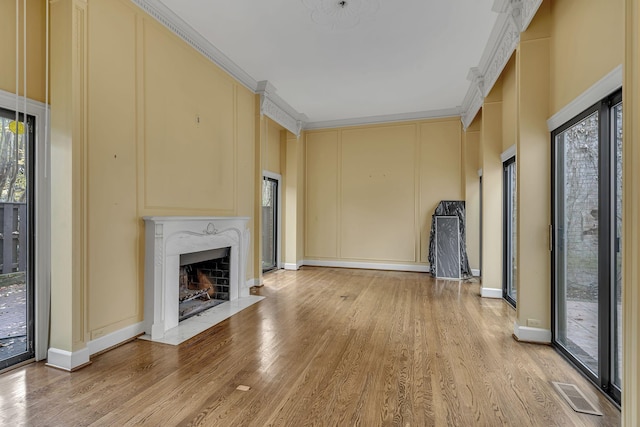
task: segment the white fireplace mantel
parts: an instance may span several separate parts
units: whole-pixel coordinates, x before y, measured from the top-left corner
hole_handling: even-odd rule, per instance
[[[230,247],[230,301],[249,296],[249,289],[246,283],[246,268],[250,234],[247,226],[249,217],[197,217],[175,216],[148,216],[143,218],[145,222],[145,276],[144,319],[145,331],[153,340],[162,339],[167,331],[178,326],[179,319],[178,304],[180,255],[220,248]]]

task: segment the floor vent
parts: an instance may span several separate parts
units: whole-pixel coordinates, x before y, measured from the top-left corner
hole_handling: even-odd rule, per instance
[[[576,385],[572,384],[552,382],[554,386],[576,412],[602,416],[603,414],[593,405]]]

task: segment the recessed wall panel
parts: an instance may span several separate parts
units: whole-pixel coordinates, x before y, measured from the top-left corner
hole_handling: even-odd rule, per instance
[[[463,200],[461,176],[461,125],[459,120],[451,120],[420,124],[420,262],[428,262],[428,249],[432,215],[440,200]]]
[[[88,53],[88,66],[92,71],[88,76],[88,99],[87,178],[87,215],[88,219],[87,238],[88,309],[89,329],[94,337],[100,336],[100,329],[140,315],[139,308],[141,293],[137,283],[139,275],[137,202],[136,195],[136,164],[135,79],[135,48],[136,20],[131,8],[119,2],[101,0],[92,3],[88,16],[89,40],[92,48]],[[112,30],[115,25],[119,31]]]
[[[306,149],[307,154],[306,161],[306,232],[305,257],[332,258],[337,258],[337,190],[338,168],[338,132],[323,132],[308,135]]]
[[[378,261],[415,262],[415,178],[414,180],[416,130],[415,125],[408,125],[343,131],[341,149],[341,225],[340,230],[342,258]]]
[[[234,95],[232,81],[219,75],[212,64],[194,53],[187,45],[154,25],[146,25],[145,30],[145,71],[144,75],[145,113],[145,160],[144,169],[145,207],[149,209],[179,209],[221,211],[233,212],[234,206],[235,152],[234,133]]]

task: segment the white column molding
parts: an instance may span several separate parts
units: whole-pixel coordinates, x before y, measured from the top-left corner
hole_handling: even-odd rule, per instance
[[[520,33],[527,29],[543,0],[495,0],[492,10],[500,14],[492,31],[486,48],[477,67],[471,68],[468,78],[471,82],[463,103],[461,118],[465,129],[469,126],[482,106],[484,99],[493,87],[520,41]],[[475,93],[479,87],[482,93],[480,97]]]
[[[462,112],[461,117],[464,129],[466,130],[469,126],[482,106],[484,102],[484,97],[482,94],[481,90],[476,83],[472,83],[463,102]]]
[[[521,8],[521,31],[525,31],[530,24],[542,3],[542,0],[523,0]]]
[[[260,81],[257,85],[256,93],[260,95],[260,111],[261,115],[265,115],[273,120],[298,137],[299,137],[304,124],[303,120],[298,119],[300,115],[276,94],[276,89],[267,81]]]

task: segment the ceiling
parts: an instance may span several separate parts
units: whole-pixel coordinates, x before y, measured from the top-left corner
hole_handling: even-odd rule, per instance
[[[292,107],[308,123],[419,113],[423,117],[458,114],[470,84],[467,78],[470,68],[478,66],[499,14],[491,10],[494,0],[346,0],[343,5],[339,0],[317,0],[321,10],[312,10],[313,0],[188,0],[159,0],[163,5],[223,54],[238,68],[256,82],[266,80],[277,89],[277,95]]]

